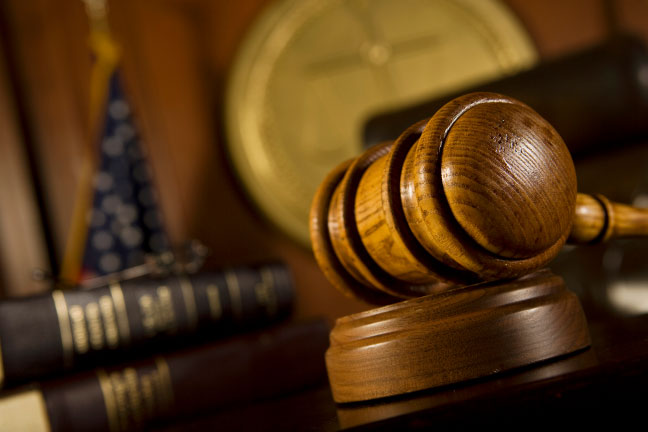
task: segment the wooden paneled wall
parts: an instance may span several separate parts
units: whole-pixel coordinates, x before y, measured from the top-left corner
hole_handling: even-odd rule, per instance
[[[112,29],[123,48],[123,74],[149,154],[169,234],[175,243],[194,237],[207,244],[212,252],[207,266],[214,268],[239,263],[272,259],[284,260],[292,267],[298,287],[298,312],[300,316],[325,315],[333,317],[367,308],[359,302],[345,298],[331,287],[317,267],[310,251],[296,244],[272,227],[248,201],[230,169],[223,144],[221,102],[228,68],[246,29],[268,0],[109,0]],[[81,0],[5,0],[1,6],[3,32],[6,36],[7,58],[27,120],[31,148],[38,168],[54,250],[55,267],[60,264],[72,217],[75,190],[79,182],[81,149],[87,144],[87,118],[90,60],[86,44],[88,26]],[[560,1],[507,0],[527,27],[543,58],[552,58],[600,42],[619,28],[631,29],[648,39],[648,2],[640,0],[605,1],[593,0]]]
[[[6,62],[4,44],[0,44],[0,259],[0,292],[19,295],[25,295],[45,289],[46,285],[32,279],[32,268],[48,269],[49,265],[45,240],[35,187],[32,177],[29,158],[21,128],[21,123],[11,78]]]

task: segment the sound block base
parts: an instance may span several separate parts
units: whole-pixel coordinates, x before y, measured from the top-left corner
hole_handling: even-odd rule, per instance
[[[339,403],[356,402],[403,394],[483,377],[571,353],[589,346],[590,341],[587,323],[578,298],[566,289],[564,281],[547,270],[543,270],[513,281],[480,284],[401,302],[338,319],[330,337],[331,344],[326,354],[326,362],[334,400]]]

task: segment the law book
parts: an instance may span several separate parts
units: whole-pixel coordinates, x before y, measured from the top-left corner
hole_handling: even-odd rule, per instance
[[[326,377],[324,354],[328,344],[329,326],[323,319],[305,322],[286,323],[253,333],[226,339],[137,362],[116,367],[78,373],[22,390],[15,390],[0,399],[0,430],[59,431],[72,432],[76,431],[119,432],[144,429],[194,418],[199,415],[292,394],[325,383]]]
[[[237,267],[219,272],[177,275],[159,279],[143,277],[86,290],[56,290],[44,295],[4,300],[0,304],[0,382],[6,386],[42,378],[68,370],[113,363],[127,357],[135,357],[217,337],[274,322],[289,314],[293,304],[294,294],[292,279],[287,267],[280,264],[270,264],[257,267]]]

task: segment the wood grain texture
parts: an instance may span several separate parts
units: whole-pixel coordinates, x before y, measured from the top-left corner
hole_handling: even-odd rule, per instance
[[[574,167],[567,149],[555,130],[532,111],[516,104],[480,104],[465,112],[454,124],[448,133],[442,150],[441,173],[444,193],[453,216],[474,241],[495,255],[514,259],[529,258],[549,248],[569,229],[574,205],[576,182]]]
[[[540,117],[527,106],[513,99],[490,93],[473,93],[458,98],[448,103],[432,117],[421,137],[413,155],[406,160],[403,175],[410,174],[403,182],[411,183],[407,188],[415,190],[413,196],[406,196],[403,205],[409,226],[424,247],[436,258],[450,266],[473,272],[485,280],[519,276],[541,267],[555,257],[567,238],[568,232],[563,232],[549,247],[530,257],[516,259],[496,254],[479,244],[465,228],[466,222],[462,225],[456,218],[446,196],[444,179],[452,170],[444,165],[443,152],[456,124],[476,107],[481,107],[489,112],[511,111],[505,121],[518,122],[521,112]],[[515,177],[526,172],[515,172],[525,164],[520,153],[510,152],[511,158],[499,166],[500,171],[488,171],[490,162],[500,157],[493,151],[479,159],[480,170],[486,170],[486,175],[495,176]],[[501,121],[500,115],[490,116],[488,132],[482,128],[482,135],[473,134],[468,128],[451,139],[479,148],[481,140],[489,140],[497,134]],[[564,173],[573,193],[572,198],[556,204],[567,206],[569,215],[573,212],[576,191],[574,168],[567,151],[560,152],[569,159],[559,164],[572,167]],[[518,186],[525,187],[516,195],[529,195],[532,189],[547,187],[534,182],[518,182]],[[522,139],[525,147],[538,151],[536,146],[545,146],[544,142]],[[542,169],[549,171],[546,178],[553,176],[554,161],[547,160]],[[532,127],[544,132],[549,125],[537,119]],[[502,210],[491,201],[484,204],[490,207],[489,214],[495,214]],[[511,229],[511,224],[504,226],[491,226],[491,230],[504,232]],[[512,205],[516,198],[507,193],[507,205]],[[520,221],[528,217],[526,212],[517,216]],[[550,145],[564,146],[561,140]],[[521,110],[511,110],[515,105]],[[558,135],[554,133],[546,139]]]
[[[295,243],[277,230],[247,201],[231,169],[224,148],[221,127],[221,100],[229,66],[247,29],[269,0],[244,0],[233,2],[202,0],[165,0],[155,1],[107,0],[113,33],[123,47],[122,68],[125,90],[132,105],[149,159],[166,227],[171,241],[178,245],[193,237],[207,245],[211,252],[206,264],[206,269],[218,269],[235,264],[280,260],[291,266],[297,286],[297,316],[317,316],[335,317],[367,308],[365,302],[348,298],[333,290],[309,250]],[[0,4],[11,51],[8,61],[18,76],[17,95],[26,108],[26,123],[34,142],[33,151],[42,181],[55,258],[61,260],[68,234],[81,163],[82,148],[86,145],[87,107],[91,61],[87,44],[88,23],[81,0],[9,0]],[[55,261],[52,271],[58,273]]]
[[[47,283],[33,280],[32,273],[36,268],[50,271],[45,237],[39,212],[32,175],[22,137],[18,125],[18,115],[13,92],[9,80],[3,41],[0,38],[0,151],[2,155],[0,164],[0,296],[15,296],[33,294],[44,291],[49,287]]]
[[[369,254],[378,265],[395,278],[409,283],[407,289],[413,296],[427,294],[441,290],[451,281],[461,280],[461,277],[445,270],[439,262],[429,256],[416,240],[407,226],[401,203],[400,190],[400,172],[407,152],[420,136],[427,121],[421,121],[406,130],[393,145],[389,154],[383,156],[369,167],[358,184],[355,206],[355,218],[361,239]]]
[[[128,92],[132,96],[148,149],[154,177],[159,188],[161,209],[172,241],[176,244],[193,237],[205,243],[211,252],[205,268],[215,268],[242,263],[278,260],[286,262],[294,273],[297,291],[297,316],[334,316],[362,310],[366,303],[335,292],[313,258],[312,252],[293,242],[273,227],[247,200],[231,168],[225,151],[222,127],[222,99],[229,67],[245,32],[270,1],[266,0],[243,0],[235,2],[216,2],[208,0],[164,0],[160,2],[111,0],[114,32],[124,47],[123,70]]]
[[[552,126],[528,106],[512,98],[492,93],[472,93],[457,98],[444,105],[434,116],[407,129],[391,146],[383,145],[369,151],[354,161],[330,199],[328,232],[314,236],[327,235],[348,274],[367,287],[373,286],[395,297],[404,298],[428,294],[477,282],[518,277],[543,267],[556,256],[568,238],[574,243],[593,243],[615,237],[648,235],[648,211],[610,202],[602,196],[577,195],[575,169],[565,143]]]
[[[203,0],[108,0],[113,28],[124,49],[123,67],[125,86],[134,106],[151,158],[152,168],[168,230],[174,241],[196,238],[202,240],[213,252],[207,265],[212,268],[245,262],[275,259],[285,260],[294,270],[298,291],[298,315],[303,316],[325,315],[335,317],[367,308],[363,302],[350,300],[333,290],[309,251],[295,244],[272,227],[246,200],[230,170],[222,145],[221,124],[221,98],[228,69],[242,37],[269,0],[242,0],[235,2]],[[91,60],[86,46],[87,24],[80,0],[6,0],[0,8],[9,24],[5,27],[14,53],[9,60],[18,73],[20,97],[28,110],[28,126],[36,141],[34,151],[41,170],[54,242],[54,254],[60,257],[64,250],[78,177],[80,148],[85,145],[87,101]],[[601,3],[589,0],[559,1],[506,0],[528,29],[543,59],[553,58],[599,43],[609,34]],[[635,0],[615,1],[620,27],[638,29],[646,36],[646,3]]]
[[[369,254],[362,241],[355,214],[355,208],[358,186],[367,169],[375,163],[382,160],[391,148],[391,144],[386,144],[372,148],[354,160],[337,186],[331,198],[328,219],[328,228],[332,245],[336,255],[346,270],[360,282],[370,287],[374,287],[392,296],[399,297],[409,297],[406,283],[393,277],[375,262]]]
[[[372,289],[372,287],[358,282],[346,269],[337,256],[333,247],[329,233],[329,223],[328,218],[330,201],[332,196],[350,165],[352,161],[346,161],[341,164],[330,173],[317,190],[309,216],[311,240],[313,251],[320,268],[327,278],[347,296],[358,298],[373,304],[388,304],[393,302],[395,298],[379,290]]]
[[[606,222],[606,213],[605,204],[593,196],[585,194],[578,194],[576,202],[575,219],[573,227],[568,240],[572,243],[593,243],[605,236],[608,229]]]
[[[16,96],[24,111],[29,136],[28,149],[33,155],[35,166],[38,172],[43,203],[48,220],[43,221],[53,241],[59,247],[51,257],[61,259],[68,236],[74,208],[76,190],[82,175],[83,154],[88,138],[87,117],[91,61],[86,41],[88,28],[85,16],[83,3],[79,1],[64,1],[38,0],[26,2],[11,0],[0,3],[0,13],[8,45],[7,62],[16,75]],[[57,262],[52,262],[52,271],[57,271]]]
[[[595,195],[578,194],[573,227],[568,240],[572,244],[586,243],[590,244],[602,242],[612,238],[648,236],[648,209],[634,207],[609,201],[605,196],[599,194]]]
[[[393,145],[372,149],[354,161],[330,198],[327,232],[336,254],[348,274],[360,284],[379,289],[400,298],[429,294],[478,281],[521,276],[543,266],[555,256],[566,240],[574,213],[576,186],[574,167],[565,145],[552,127],[527,106],[513,99],[491,93],[474,93],[456,99],[447,104],[428,121],[417,124],[405,131]],[[319,229],[318,224],[311,224],[312,229]]]
[[[331,345],[326,355],[327,368],[335,402],[354,402],[401,394],[454,383],[497,373],[569,353],[587,347],[590,343],[586,320],[576,296],[565,289],[562,279],[545,270],[512,282],[477,285],[437,295],[430,295],[338,319],[330,338]]]

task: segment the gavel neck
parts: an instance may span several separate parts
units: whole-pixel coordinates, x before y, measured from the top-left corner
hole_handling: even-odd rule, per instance
[[[648,236],[648,209],[639,208],[612,202],[602,195],[590,195],[578,193],[577,198],[573,224],[568,243],[575,244],[596,243],[603,242],[613,237]]]

